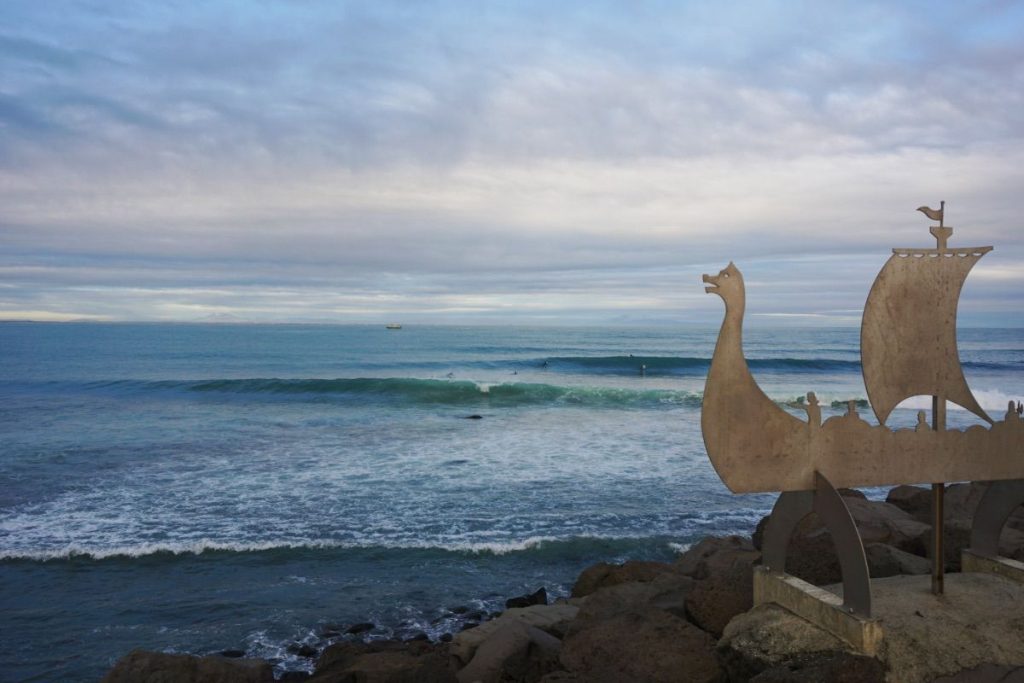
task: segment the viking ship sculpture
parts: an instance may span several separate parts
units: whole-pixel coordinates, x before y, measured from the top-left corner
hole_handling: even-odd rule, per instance
[[[930,229],[937,241],[936,248],[896,248],[874,282],[864,308],[861,332],[861,361],[868,398],[878,424],[864,421],[851,400],[845,414],[821,421],[821,412],[813,392],[802,405],[808,419],[796,418],[765,395],[752,376],[741,348],[745,295],[742,273],[731,263],[716,275],[703,275],[706,292],[722,296],[726,310],[705,387],[702,412],[702,430],[709,459],[725,484],[733,493],[782,491],[764,535],[763,562],[765,570],[784,574],[786,545],[798,521],[814,510],[832,532],[843,573],[843,610],[867,618],[871,611],[870,584],[862,542],[837,488],[919,483],[933,484],[934,539],[933,558],[941,558],[942,482],[975,480],[1000,481],[989,487],[976,514],[971,551],[995,559],[1000,530],[1013,509],[1024,501],[1024,425],[1012,402],[1003,420],[994,422],[981,407],[965,381],[957,350],[956,315],[961,288],[971,269],[992,247],[955,248],[946,246],[953,229],[943,225],[944,203],[940,210],[920,209],[941,224]],[[902,400],[921,395],[933,397],[930,425],[921,411],[915,428],[894,430],[885,425],[892,411]],[[989,423],[960,430],[945,428],[946,401],[951,401]],[[933,592],[942,592],[942,561],[933,562]]]

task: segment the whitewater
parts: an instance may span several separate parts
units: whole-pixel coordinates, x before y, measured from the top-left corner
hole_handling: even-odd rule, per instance
[[[327,625],[372,621],[371,637],[439,636],[460,626],[448,608],[501,609],[505,598],[545,586],[553,596],[567,594],[578,571],[597,561],[668,558],[707,534],[748,533],[773,504],[773,495],[732,496],[721,484],[704,455],[699,423],[702,388],[718,330],[710,328],[559,328],[293,325],[77,324],[0,324],[0,537],[0,679],[97,680],[115,659],[134,647],[205,654],[231,648],[275,660],[277,671],[309,668],[310,662],[288,652],[288,644],[311,641]],[[866,407],[856,329],[754,329],[745,334],[753,374],[771,398],[803,417],[795,402],[813,390],[831,415],[841,413],[850,399]],[[1024,330],[962,329],[959,346],[966,376],[982,406],[998,416],[1022,393]],[[896,409],[889,426],[911,426],[931,399],[917,397]],[[978,423],[968,412],[951,410],[951,428]]]

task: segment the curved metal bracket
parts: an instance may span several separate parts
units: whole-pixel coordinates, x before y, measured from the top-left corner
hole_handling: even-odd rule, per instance
[[[980,501],[973,518],[969,549],[975,554],[994,559],[999,556],[999,539],[1003,528],[1010,515],[1019,505],[1024,504],[1024,480],[1003,480],[990,483]]]
[[[790,537],[801,520],[812,512],[816,512],[831,534],[842,572],[843,584],[843,609],[865,618],[871,618],[871,597],[870,580],[865,552],[860,536],[849,510],[839,493],[823,475],[815,472],[816,487],[814,491],[784,491],[778,498],[765,529],[762,547],[763,565],[771,572],[785,573],[785,561]]]

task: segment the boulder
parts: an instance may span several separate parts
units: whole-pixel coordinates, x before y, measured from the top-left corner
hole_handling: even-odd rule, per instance
[[[582,597],[588,595],[601,588],[628,582],[646,582],[651,581],[659,575],[673,570],[672,565],[666,563],[650,561],[628,561],[623,564],[598,563],[584,570],[577,579],[572,591],[572,597]]]
[[[506,608],[521,608],[528,607],[532,605],[547,605],[547,595],[545,587],[542,587],[533,593],[511,598],[506,601]]]
[[[850,651],[841,640],[781,607],[768,603],[755,607],[751,610],[732,619],[725,628],[717,646],[717,652],[730,680],[746,681],[766,670],[781,666],[785,666],[801,657],[824,657],[836,653]]]
[[[274,679],[271,665],[267,661],[241,658],[227,658],[219,656],[199,657],[189,655],[155,652],[136,649],[121,658],[103,679],[103,683],[273,683]]]
[[[596,622],[588,628],[571,631],[563,642],[560,660],[565,669],[578,675],[579,679],[593,683],[617,683],[624,681],[709,683],[719,681],[722,673],[714,652],[714,641],[709,635],[686,621],[659,609],[647,607]]]
[[[569,604],[554,604],[552,605],[536,605],[524,608],[515,608],[507,610],[495,619],[485,622],[470,630],[460,632],[452,640],[450,652],[457,667],[465,666],[472,660],[477,648],[494,632],[510,621],[515,620],[547,632],[557,637],[564,635],[569,625],[579,612],[579,607]]]
[[[536,681],[547,673],[559,668],[558,656],[561,645],[561,641],[547,633],[518,620],[507,620],[489,634],[487,638],[479,644],[471,661],[457,673],[458,683],[499,683],[504,680],[525,681]]]
[[[903,574],[912,575],[930,574],[931,564],[928,559],[910,554],[885,544],[874,543],[865,545],[865,549],[870,577],[879,578]]]
[[[753,565],[751,561],[738,560],[728,569],[719,571],[707,578],[696,583],[685,599],[686,612],[692,622],[717,638],[732,618],[753,608]]]
[[[925,556],[931,527],[917,520],[911,515],[893,504],[848,496],[844,499],[865,544],[880,543],[914,555]],[[786,571],[795,576],[816,585],[826,585],[841,582],[841,571],[831,535],[821,522],[816,514],[812,513],[803,519],[797,526],[789,541]],[[755,534],[758,545],[762,542],[763,531],[767,523],[767,517],[762,519]]]
[[[930,523],[931,495],[930,489],[924,487],[907,485],[899,485],[890,490],[885,501],[905,511],[916,519],[925,523]]]
[[[419,641],[404,643],[393,641],[374,641],[367,643],[344,642],[328,647],[318,661],[310,683],[349,683],[353,681],[368,683],[452,683],[456,680],[454,670],[450,667],[447,645],[435,645]]]
[[[675,562],[673,566],[676,571],[696,579],[705,579],[720,571],[730,569],[739,558],[753,562],[761,556],[749,538],[738,536],[728,536],[726,537],[706,537],[682,554]]]
[[[583,630],[603,620],[610,619],[628,611],[649,607],[662,609],[680,618],[686,618],[686,598],[695,583],[693,579],[684,575],[670,572],[661,575],[649,582],[636,582],[624,583],[600,589],[583,599],[576,617],[569,625],[568,632]]]
[[[984,664],[952,675],[936,678],[930,683],[1024,683],[1024,666],[1019,666]]]
[[[780,664],[767,669],[750,679],[750,683],[820,683],[826,681],[830,683],[885,683],[885,668],[880,661],[875,658],[843,652],[829,652],[815,655],[795,657],[784,664]]]

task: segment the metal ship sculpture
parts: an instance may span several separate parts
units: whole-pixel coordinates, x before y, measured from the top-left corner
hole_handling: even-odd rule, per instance
[[[937,242],[935,248],[897,248],[879,273],[867,297],[861,328],[861,361],[868,398],[878,424],[864,421],[851,400],[845,414],[821,421],[821,409],[813,392],[801,404],[807,419],[796,418],[763,393],[750,372],[741,346],[745,296],[742,273],[731,263],[716,275],[703,275],[706,291],[723,297],[725,313],[705,387],[701,427],[709,459],[725,484],[733,493],[782,491],[766,531],[763,562],[768,571],[783,572],[789,535],[803,516],[816,510],[833,534],[844,577],[844,611],[870,616],[870,587],[861,539],[836,488],[921,483],[933,483],[933,507],[937,507],[934,557],[941,557],[942,481],[1005,480],[1001,485],[990,486],[976,515],[972,549],[995,557],[1001,525],[1024,497],[1024,421],[1012,401],[1001,421],[993,420],[981,407],[966,383],[957,350],[956,313],[962,286],[972,267],[993,247],[948,247],[952,229],[943,225],[944,203],[938,211],[922,206],[920,210],[940,224],[930,229]],[[892,430],[885,422],[900,401],[919,395],[932,396],[931,421],[922,410],[914,428]],[[961,430],[945,428],[946,401],[957,404],[988,423]],[[935,562],[933,590],[941,593],[942,562]]]

